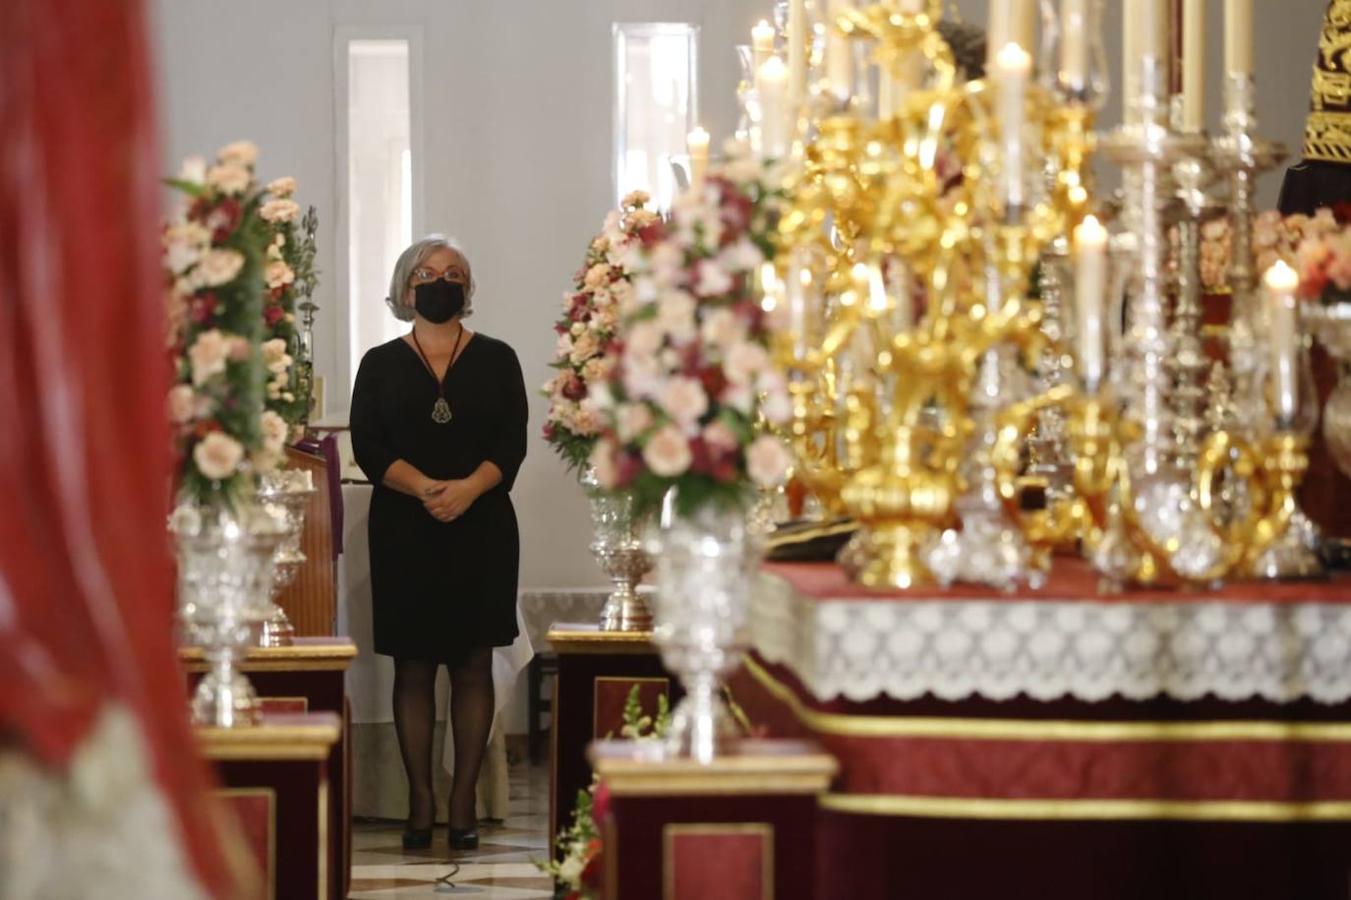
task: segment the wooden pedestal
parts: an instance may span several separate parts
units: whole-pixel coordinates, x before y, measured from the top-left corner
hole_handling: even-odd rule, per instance
[[[350,827],[351,817],[350,714],[345,694],[344,675],[357,653],[355,644],[348,638],[297,638],[293,646],[277,648],[254,648],[241,668],[251,680],[267,713],[331,713],[339,720],[339,737],[328,750],[327,773],[333,787],[328,804],[330,821],[327,828],[337,842],[337,850],[329,856],[332,871],[328,879],[333,898],[345,898],[350,877],[351,841]],[[200,647],[180,649],[180,657],[188,674],[191,689],[207,668]]]
[[[597,626],[558,623],[548,632],[548,639],[558,657],[552,712],[550,784],[550,847],[556,833],[569,822],[578,792],[590,786],[592,775],[586,749],[592,742],[621,734],[624,704],[634,684],[639,685],[641,701],[646,714],[655,714],[658,697],[664,695],[673,702],[680,696],[678,682],[665,671],[649,632],[601,632]]]
[[[266,714],[262,725],[230,729],[200,728],[196,731],[204,757],[216,764],[223,799],[236,811],[268,885],[268,900],[329,900],[347,895],[333,880],[334,859],[342,854],[342,837],[332,828],[329,762],[344,730],[343,719],[332,713]]]
[[[826,790],[836,770],[835,760],[811,743],[792,741],[745,741],[737,753],[704,766],[689,760],[655,760],[642,758],[652,748],[626,741],[596,743],[590,754],[601,780],[608,807],[601,812],[605,898],[649,898],[665,900],[811,900],[815,885],[817,796]]]

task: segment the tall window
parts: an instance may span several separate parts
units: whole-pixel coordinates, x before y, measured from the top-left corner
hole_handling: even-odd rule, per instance
[[[697,123],[697,71],[698,27],[690,24],[615,24],[613,31],[615,58],[615,183],[617,199],[636,188],[650,192],[658,208],[668,208],[677,186],[671,162],[687,165],[686,137]]]
[[[346,101],[346,142],[345,201],[349,319],[350,379],[354,379],[360,359],[367,349],[398,336],[403,326],[391,316],[381,300],[388,292],[389,279],[398,254],[411,243],[414,223],[413,186],[414,169],[411,111],[411,49],[409,39],[348,38],[340,40],[339,51],[345,47]]]

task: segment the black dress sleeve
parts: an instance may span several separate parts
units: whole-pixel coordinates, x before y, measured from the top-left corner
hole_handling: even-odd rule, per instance
[[[359,466],[373,485],[382,485],[387,471],[397,458],[390,449],[384,425],[379,414],[380,398],[380,364],[374,359],[375,351],[370,351],[363,358],[358,370],[353,389],[349,422],[355,458]]]
[[[502,484],[507,491],[511,490],[520,467],[526,454],[528,422],[528,400],[521,367],[515,351],[503,344],[504,352],[496,374],[496,379],[501,387],[499,413],[492,442],[487,460],[497,465],[502,474]]]

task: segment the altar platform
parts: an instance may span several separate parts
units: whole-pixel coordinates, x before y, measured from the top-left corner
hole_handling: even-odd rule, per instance
[[[1351,580],[1296,584],[1235,584],[1216,591],[1103,593],[1087,565],[1062,559],[1045,589],[1008,594],[970,586],[878,593],[850,584],[838,567],[826,564],[770,564],[763,568],[752,600],[752,654],[731,685],[737,700],[764,736],[815,740],[839,762],[839,775],[819,800],[817,893],[818,898],[1029,896],[1070,898],[1345,897],[1351,868]]]

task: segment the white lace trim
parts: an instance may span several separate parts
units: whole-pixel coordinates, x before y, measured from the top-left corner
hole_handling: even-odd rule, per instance
[[[768,662],[787,665],[817,699],[863,701],[883,696],[909,701],[929,694],[950,701],[979,696],[998,701],[1024,694],[1041,702],[1065,698],[1099,702],[1115,695],[1135,700],[1164,696],[1189,701],[1208,695],[1231,701],[1260,698],[1281,703],[1307,697],[1327,704],[1351,700],[1351,606],[1330,604],[1196,603],[1114,603],[1075,601],[906,601],[815,600],[797,594],[783,578],[761,573],[752,603],[752,644]]]
[[[124,709],[107,710],[67,771],[58,773],[40,768],[24,755],[0,752],[0,896],[9,900],[144,900],[148,898],[207,899],[187,866],[179,830],[149,772],[144,745],[135,723]]]

